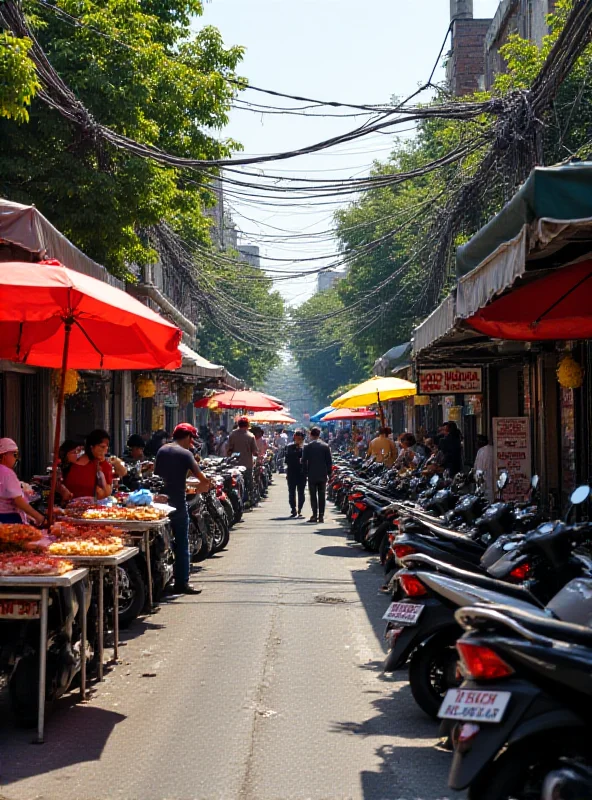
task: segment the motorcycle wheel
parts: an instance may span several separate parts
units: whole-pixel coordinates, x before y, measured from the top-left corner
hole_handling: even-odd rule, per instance
[[[234,513],[234,509],[230,500],[226,499],[221,501],[223,505],[225,512],[227,520],[227,525],[230,529],[234,523],[235,519]]]
[[[202,544],[194,559],[197,562],[205,561],[213,553],[213,544],[215,532],[214,527],[214,523],[211,517],[207,513],[202,516],[205,524],[205,530],[199,529],[199,532]]]
[[[144,581],[140,571],[132,559],[118,567],[119,589],[119,624],[120,628],[126,628],[137,618],[144,608],[146,600],[146,591]]]
[[[540,797],[545,776],[558,766],[560,753],[562,749],[560,742],[554,751],[549,746],[549,741],[531,740],[524,744],[511,747],[495,760],[490,762],[468,789],[467,800],[528,800],[535,797]]]
[[[234,515],[233,520],[233,524],[236,524],[241,521],[243,514],[242,506],[238,498],[234,497],[235,498],[230,500],[233,509]]]
[[[460,632],[447,630],[432,636],[423,642],[414,652],[411,656],[409,664],[409,681],[412,694],[418,706],[429,716],[436,720],[438,719],[438,711],[447,690],[460,685],[461,680],[456,677],[458,657],[455,644]]]
[[[384,566],[386,563],[388,552],[390,548],[390,542],[388,534],[385,534],[380,544],[379,552],[381,565]]]
[[[37,653],[21,658],[12,674],[9,686],[10,704],[11,710],[18,724],[23,727],[33,727],[37,725],[38,707],[38,696],[39,666]]]
[[[228,545],[230,537],[230,532],[227,524],[223,520],[214,518],[214,527],[215,529],[213,541],[213,553],[219,552],[225,549]]]

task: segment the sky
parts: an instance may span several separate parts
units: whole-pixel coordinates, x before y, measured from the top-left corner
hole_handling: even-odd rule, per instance
[[[429,78],[449,24],[449,0],[251,0],[208,0],[198,25],[214,25],[219,29],[226,45],[241,44],[247,51],[238,72],[253,85],[294,95],[365,105],[388,103],[392,97],[407,97]],[[278,272],[296,270],[290,259],[305,259],[297,268],[307,272],[332,263],[338,258],[337,243],[331,234],[334,210],[344,205],[344,198],[309,201],[288,195],[283,201],[227,196],[227,204],[240,232],[240,243],[260,245],[263,265]],[[288,151],[315,143],[358,127],[367,117],[340,118],[307,117],[282,114],[270,115],[235,107],[222,136],[230,136],[243,144],[243,156]],[[395,141],[394,136],[376,133],[328,150],[283,161],[246,168],[252,173],[259,170],[272,175],[315,178],[348,178],[367,174],[374,159],[386,159]],[[299,305],[316,291],[316,273],[302,278],[278,281],[276,285],[289,304]],[[299,105],[248,90],[239,94],[242,100],[269,105]],[[474,0],[475,18],[493,17],[499,0]],[[444,80],[444,70],[439,66],[434,81]]]

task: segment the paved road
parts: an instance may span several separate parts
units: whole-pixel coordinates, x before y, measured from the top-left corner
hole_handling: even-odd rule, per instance
[[[48,719],[46,745],[32,746],[30,733],[15,730],[0,707],[0,795],[11,800],[218,800],[386,800],[439,800],[448,796],[445,780],[450,756],[434,749],[437,728],[416,709],[405,683],[381,674],[384,597],[377,593],[381,573],[373,558],[347,543],[342,525],[331,512],[324,527],[286,519],[285,485],[279,475],[267,501],[234,530],[228,552],[208,561],[197,577],[204,589],[202,596],[172,598],[154,615],[129,630],[121,664],[110,673],[85,706],[62,701]]]

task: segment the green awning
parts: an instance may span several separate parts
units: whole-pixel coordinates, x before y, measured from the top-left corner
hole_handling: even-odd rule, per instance
[[[525,226],[537,219],[546,219],[554,221],[568,221],[592,219],[592,162],[574,162],[552,167],[537,167],[514,196],[496,216],[473,236],[467,244],[458,248],[456,257],[457,273],[458,277],[465,275],[483,262],[501,246],[517,237]]]

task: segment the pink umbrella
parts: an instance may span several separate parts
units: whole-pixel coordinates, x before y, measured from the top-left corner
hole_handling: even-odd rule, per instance
[[[366,409],[335,409],[334,411],[330,412],[322,418],[322,422],[342,420],[348,420],[371,419],[376,417],[376,412]]]
[[[211,408],[216,407],[226,409],[240,409],[254,411],[261,411],[282,410],[282,405],[271,400],[267,396],[260,392],[248,390],[230,390],[212,396],[208,398],[202,398],[194,403],[195,407],[200,408]]]

